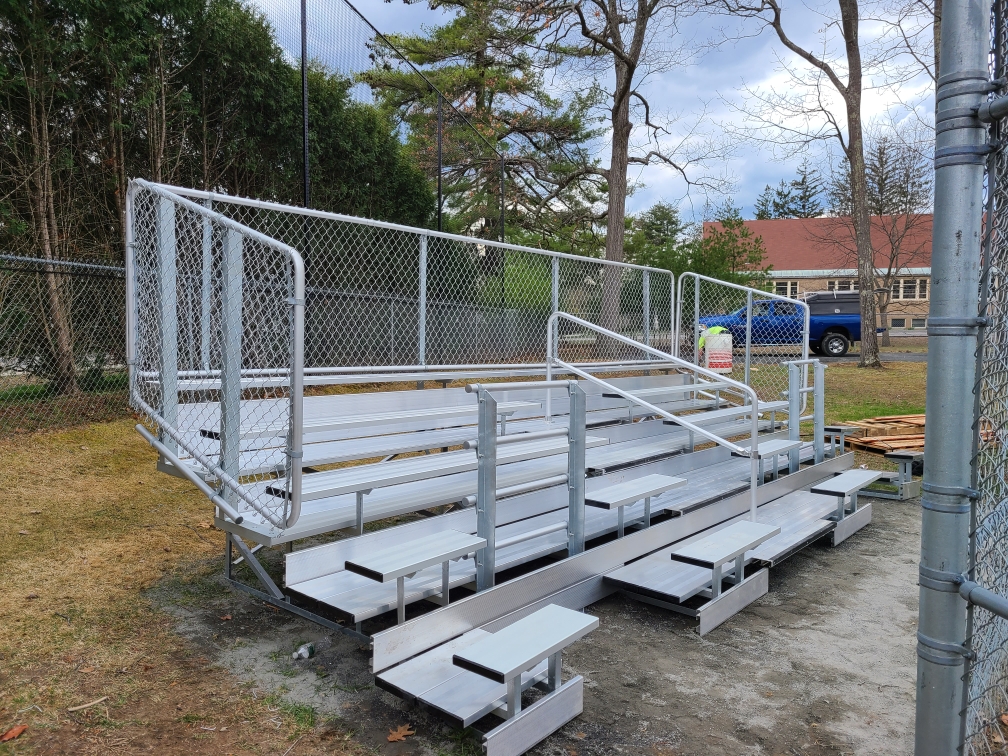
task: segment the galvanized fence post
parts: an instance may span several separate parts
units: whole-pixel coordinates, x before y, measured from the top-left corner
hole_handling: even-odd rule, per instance
[[[651,329],[650,298],[650,272],[646,270],[642,274],[642,290],[643,330],[644,342],[646,346],[651,346]],[[651,358],[650,352],[647,359]]]
[[[927,373],[924,488],[921,504],[921,538],[915,746],[916,756],[946,756],[960,749],[962,734],[960,715],[963,705],[964,643],[966,636],[967,606],[956,581],[969,570],[971,483],[972,417],[966,409],[974,404],[981,236],[985,155],[987,151],[985,128],[975,115],[989,90],[988,55],[990,48],[989,9],[983,0],[946,0],[941,17],[941,67],[937,84],[934,214]]]
[[[212,309],[212,238],[213,232],[211,220],[208,215],[202,215],[202,241],[200,313],[200,359],[202,369],[207,372],[210,368],[210,321]],[[212,199],[208,198],[203,201],[206,208],[212,211]]]
[[[746,320],[745,364],[744,369],[745,381],[746,385],[750,385],[751,363],[752,325],[752,320],[753,300],[752,291],[747,291]]]
[[[584,552],[585,537],[584,533],[585,503],[586,398],[585,392],[576,381],[571,381],[569,385],[570,407],[568,437],[568,481],[569,501],[568,524],[568,557]]]
[[[233,478],[238,479],[241,436],[240,427],[242,386],[241,381],[243,326],[242,317],[243,285],[243,241],[240,232],[229,228],[225,233],[222,266],[222,368],[221,372],[220,467]],[[235,492],[225,487],[223,494],[225,501],[240,508],[240,499]]]
[[[700,314],[700,281],[699,277],[694,277],[694,315],[693,322],[694,336],[693,340],[694,356],[694,364],[699,364],[699,340],[700,326],[699,322]]]
[[[168,424],[174,428],[177,424],[178,400],[178,329],[176,220],[175,205],[172,200],[163,197],[158,199],[157,218],[157,239],[159,272],[160,336],[160,355],[161,415]],[[174,454],[178,448],[176,442],[162,431],[160,435],[161,442]]]
[[[551,297],[552,309],[552,313],[555,313],[559,311],[559,258],[553,255],[551,264],[552,272]]]
[[[426,365],[426,322],[427,300],[427,265],[428,235],[421,233],[419,241],[419,289],[418,312],[418,350],[419,364],[422,366]]]
[[[486,547],[476,552],[476,582],[477,592],[493,587],[495,574],[496,475],[497,459],[496,449],[497,401],[486,389],[480,388],[478,395],[478,438],[477,442],[478,474],[478,484],[476,510],[477,524],[477,536],[486,540]]]

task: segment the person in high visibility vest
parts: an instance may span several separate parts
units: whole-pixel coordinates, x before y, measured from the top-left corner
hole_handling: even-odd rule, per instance
[[[718,326],[707,328],[702,330],[698,345],[700,352],[703,352],[706,341],[706,335],[713,335],[728,332],[728,329]]]

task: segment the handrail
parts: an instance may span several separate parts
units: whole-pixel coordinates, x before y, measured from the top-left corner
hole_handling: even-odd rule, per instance
[[[751,460],[750,503],[750,518],[756,521],[758,464],[757,445],[759,427],[758,394],[750,386],[678,358],[577,317],[557,311],[549,319],[547,329],[547,381],[551,378],[553,363],[607,389],[648,410],[702,436],[715,443]],[[705,376],[727,384],[735,391],[748,397],[751,417],[751,444],[748,451],[744,448],[706,431],[681,417],[661,409],[627,392],[560,360],[556,353],[559,341],[553,336],[561,318],[653,355],[657,356],[692,372],[697,376]],[[547,406],[547,418],[549,421],[549,410]]]
[[[173,453],[142,425],[138,423],[135,427],[139,434],[177,470],[192,483],[213,503],[220,509],[223,514],[232,519],[235,524],[243,523],[243,517],[222,498],[203,480],[198,476]]]
[[[132,205],[137,186],[174,203],[192,212],[287,256],[291,266],[293,290],[289,303],[292,307],[291,360],[289,371],[291,411],[289,448],[287,454],[290,464],[288,479],[290,488],[285,519],[279,522],[255,505],[233,478],[225,475],[222,480],[229,479],[227,485],[277,527],[291,527],[298,521],[301,512],[304,362],[305,285],[305,265],[300,253],[295,249],[193,201],[174,188],[140,179],[131,179],[128,194]],[[128,218],[127,250],[127,268],[131,277],[135,276],[135,245],[131,213]],[[137,394],[135,380],[137,376],[133,373],[130,383],[130,392],[134,399],[151,409]],[[152,416],[177,441],[176,432],[155,412]],[[127,341],[135,350],[135,334],[128,334]],[[132,373],[136,353],[128,353]],[[136,321],[127,315],[128,327],[136,328]],[[134,282],[129,281],[131,291]]]

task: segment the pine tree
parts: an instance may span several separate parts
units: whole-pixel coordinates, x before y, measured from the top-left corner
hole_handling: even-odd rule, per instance
[[[783,178],[775,190],[771,204],[772,204],[773,217],[779,219],[796,217],[796,212],[795,197],[789,184]]]
[[[809,165],[807,156],[802,162],[797,171],[797,178],[790,182],[790,186],[793,192],[793,199],[792,203],[793,217],[802,218],[814,218],[822,214],[823,208],[820,199],[823,189],[823,182],[818,172]]]
[[[583,170],[593,163],[585,145],[595,134],[587,124],[587,112],[603,94],[594,88],[562,103],[547,90],[537,61],[529,54],[542,30],[532,16],[517,16],[497,0],[440,0],[430,5],[455,12],[446,24],[414,34],[389,35],[389,41],[418,67],[446,99],[440,104],[443,125],[442,150],[445,208],[456,231],[482,225],[484,236],[496,236],[500,201],[501,167],[497,152],[504,154],[509,222],[522,226],[516,233],[527,239],[531,235],[548,246],[567,245],[572,237],[594,238],[595,205],[605,187],[597,175]],[[409,144],[421,161],[436,175],[439,97],[422,78],[402,66],[392,50],[378,46],[376,66],[361,78],[377,92],[380,101],[409,127]]]
[[[764,190],[757,199],[755,205],[755,220],[768,220],[774,218],[773,209],[773,203],[774,191],[768,183]]]

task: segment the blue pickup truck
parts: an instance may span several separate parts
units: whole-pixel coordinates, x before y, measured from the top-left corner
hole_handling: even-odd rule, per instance
[[[809,347],[813,353],[834,357],[845,356],[853,343],[861,339],[860,309],[858,292],[815,292],[804,296],[810,312]],[[759,345],[800,343],[803,331],[804,310],[794,302],[777,299],[766,299],[753,302],[751,344]],[[721,326],[731,332],[733,345],[744,344],[746,339],[746,307],[727,314],[700,318],[700,325],[708,327]]]

